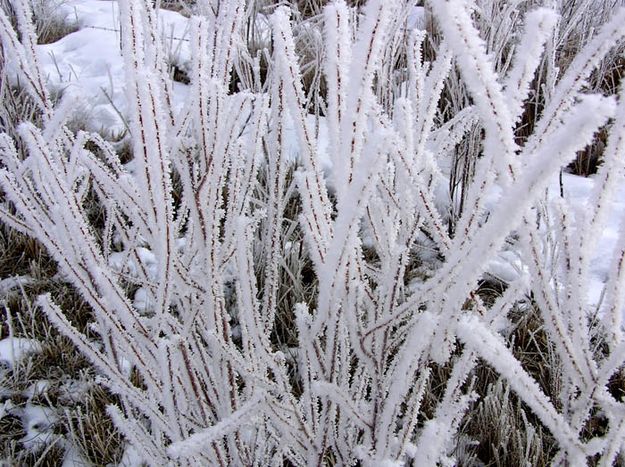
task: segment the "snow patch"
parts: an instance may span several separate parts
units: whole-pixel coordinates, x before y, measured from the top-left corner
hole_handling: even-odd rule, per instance
[[[33,398],[38,396],[47,394],[47,393],[51,386],[51,382],[48,380],[37,380],[26,389],[21,394],[29,400],[32,400]]]
[[[11,369],[24,358],[30,354],[42,352],[42,346],[38,341],[34,339],[11,337],[7,337],[7,338],[0,340],[0,361],[6,364]]]
[[[35,280],[29,276],[15,276],[0,280],[0,297],[10,292],[14,289],[23,287],[33,282]]]
[[[146,288],[142,287],[135,292],[133,303],[133,306],[141,313],[146,313],[153,310],[155,305],[154,301],[151,297]]]
[[[75,444],[66,441],[65,455],[61,467],[88,467],[92,465],[81,453],[79,449]]]
[[[590,280],[587,285],[587,304],[592,308],[596,308],[600,305],[605,285],[610,273],[610,260],[613,256],[617,243],[621,224],[625,218],[625,184],[620,184],[616,189],[608,210],[600,237],[596,242],[590,263]],[[588,207],[590,198],[597,179],[593,176],[586,178],[563,172],[561,183],[559,178],[552,181],[549,190],[550,199],[560,197],[561,193],[568,202],[574,209],[572,213],[585,211]]]
[[[30,404],[27,404],[22,413],[22,422],[26,434],[20,441],[26,449],[37,451],[41,449],[58,437],[52,431],[53,426],[57,422],[59,417],[54,409],[47,407]]]
[[[55,91],[70,92],[76,96],[79,115],[87,130],[93,131],[106,130],[113,134],[120,134],[126,129],[121,115],[127,115],[127,105],[124,84],[125,71],[121,51],[119,7],[116,1],[89,0],[68,0],[63,7],[68,16],[75,19],[80,26],[79,30],[66,36],[54,43],[37,46],[37,53],[43,73],[49,87]],[[160,31],[165,49],[170,61],[183,68],[190,58],[190,52],[188,38],[188,19],[178,13],[166,10],[160,10],[158,18]],[[187,86],[173,82],[174,100],[181,108],[188,91]]]

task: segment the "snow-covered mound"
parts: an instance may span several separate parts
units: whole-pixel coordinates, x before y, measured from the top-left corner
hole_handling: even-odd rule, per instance
[[[80,97],[83,104],[77,111],[77,115],[89,130],[105,130],[113,134],[123,131],[125,127],[122,116],[126,114],[126,102],[124,86],[124,67],[121,51],[119,8],[117,1],[87,0],[69,0],[62,5],[68,21],[76,22],[80,29],[54,43],[37,46],[38,58],[49,87],[58,92],[70,92]],[[183,66],[189,60],[188,19],[178,13],[160,9],[158,21],[166,51],[172,64]],[[182,103],[187,92],[187,86],[173,82],[174,102]]]

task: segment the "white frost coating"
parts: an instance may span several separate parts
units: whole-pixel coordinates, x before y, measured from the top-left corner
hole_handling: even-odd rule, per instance
[[[565,419],[559,414],[534,380],[525,371],[507,347],[500,337],[494,334],[476,317],[461,318],[457,332],[460,339],[505,377],[512,388],[519,394],[523,394],[523,399],[540,419],[551,431],[571,457],[571,462],[576,465],[583,462],[585,457],[583,448],[575,433]]]
[[[540,62],[545,44],[548,38],[553,32],[558,20],[558,16],[552,9],[540,8],[528,13],[525,17],[525,28],[522,36],[517,46],[513,64],[506,77],[504,93],[509,102],[513,119],[520,120],[523,109],[523,102],[527,97],[534,74]]]
[[[526,144],[525,149],[531,154],[547,135],[557,127],[564,113],[570,111],[580,90],[585,84],[587,79],[590,74],[614,45],[625,38],[625,30],[622,26],[625,22],[625,7],[621,7],[616,10],[608,23],[604,24],[592,40],[579,51],[557,85],[553,95],[537,123],[534,131]]]
[[[349,64],[352,59],[352,44],[349,26],[349,11],[346,4],[343,1],[329,4],[324,10],[325,30],[325,40],[329,51],[328,58],[325,62],[324,71],[328,85],[328,139],[329,145],[332,149],[332,164],[334,168],[332,172],[333,180],[337,195],[340,198],[344,189],[345,166],[346,162],[342,154],[337,150],[340,146],[340,123],[346,112],[346,101],[349,88]]]
[[[503,244],[507,235],[517,226],[531,201],[529,194],[537,195],[548,186],[549,178],[573,152],[589,142],[594,132],[614,111],[614,101],[596,96],[587,96],[576,105],[574,110],[567,115],[562,127],[553,133],[538,155],[533,160],[533,164],[527,167],[522,178],[518,179],[506,192],[491,215],[489,220],[480,230],[480,238],[463,246],[463,237],[457,238],[458,247],[452,249],[453,253],[431,281],[433,287],[445,292],[446,299],[441,306],[449,307],[444,312],[448,316],[465,301],[466,294],[483,271],[477,269],[475,265],[482,264],[481,269],[487,265],[483,262],[491,260]],[[440,351],[444,349],[444,344],[434,346]],[[587,116],[592,111],[592,117]]]
[[[420,434],[420,444],[414,450],[413,457],[418,465],[431,466],[436,465],[440,460],[441,454],[444,450],[445,433],[448,428],[441,422],[434,419],[426,422]]]
[[[50,99],[50,94],[46,86],[36,49],[37,37],[30,4],[21,1],[12,4],[19,33],[19,39],[4,11],[0,11],[0,34],[3,44],[10,45],[13,52],[10,56],[9,65],[17,65],[14,69],[9,71],[9,77],[14,72],[17,76],[16,82],[21,82],[26,88],[30,90],[30,94],[35,100],[36,105],[42,113],[43,120],[49,118],[52,107],[52,103]]]
[[[220,421],[210,428],[192,435],[183,441],[175,442],[167,448],[168,453],[176,458],[183,457],[189,457],[202,450],[205,450],[211,442],[224,436],[229,433],[238,429],[241,424],[248,422],[250,418],[262,411],[262,407],[265,397],[263,393],[257,393],[248,400],[245,405],[224,419]]]
[[[503,181],[509,181],[513,176],[510,166],[515,165],[513,158],[517,148],[514,139],[512,116],[493,64],[486,53],[486,47],[473,25],[465,2],[461,0],[444,0],[439,2],[433,2],[432,6],[456,56],[457,60],[462,64],[461,69],[466,84],[475,100],[475,104],[480,114],[486,133],[484,141],[484,152],[487,158],[495,165],[499,176],[503,177]]]

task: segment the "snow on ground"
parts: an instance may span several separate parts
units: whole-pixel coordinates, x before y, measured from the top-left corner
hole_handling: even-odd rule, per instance
[[[312,134],[316,135],[317,143],[317,159],[320,164],[320,166],[327,176],[330,172],[332,167],[332,162],[328,150],[328,133],[327,122],[324,117],[319,117],[318,128],[316,128],[316,117],[312,114],[307,116],[307,125]],[[292,121],[287,121],[285,128],[285,143],[287,156],[293,160],[300,158],[300,150],[297,132]],[[331,177],[327,177],[328,184],[331,185],[332,181]]]
[[[406,23],[406,29],[411,30],[418,29],[425,30],[427,23],[425,8],[423,7],[413,6],[408,14]]]
[[[68,0],[62,5],[68,21],[77,22],[79,30],[54,43],[37,46],[38,59],[50,88],[55,91],[70,92],[79,97],[83,104],[76,112],[89,130],[96,131],[104,130],[109,134],[120,134],[125,128],[122,116],[127,113],[124,83],[124,67],[120,45],[119,7],[116,1],[96,0]],[[190,59],[188,19],[175,11],[161,10],[159,14],[159,23],[166,50],[171,62],[184,69]],[[318,149],[321,165],[325,170],[329,170],[331,163],[327,154],[327,125],[322,118],[319,125],[319,140]],[[299,150],[295,128],[287,124],[287,150],[291,158],[298,158]],[[181,109],[188,91],[188,86],[174,81],[173,86],[173,101],[177,109]],[[267,40],[266,24],[259,20],[263,40]],[[307,123],[311,129],[315,128],[314,116],[310,115]],[[419,19],[418,11],[410,16],[414,22]]]
[[[48,380],[37,380],[30,385],[27,389],[22,392],[22,395],[29,400],[31,400],[39,396],[46,395],[51,386],[51,382]]]
[[[590,277],[587,286],[587,304],[592,309],[596,309],[600,303],[604,286],[608,278],[611,266],[610,262],[618,239],[621,224],[625,218],[625,185],[620,185],[613,197],[603,230],[595,245],[589,271]],[[567,173],[562,173],[562,194],[574,211],[584,212],[588,204],[596,180],[594,176],[582,177]],[[490,276],[508,282],[515,280],[523,273],[523,262],[518,252],[512,248],[501,252],[496,259],[490,262],[487,271]],[[548,191],[548,198],[552,200],[560,196],[560,177],[556,174],[551,182]],[[493,192],[493,198],[486,204],[492,206],[497,200],[497,194]]]
[[[57,422],[59,418],[55,410],[51,408],[28,403],[22,412],[22,423],[26,432],[25,436],[20,440],[25,449],[31,449],[37,452],[59,436],[53,433],[53,425]]]
[[[44,75],[51,90],[79,96],[83,106],[75,111],[88,130],[120,135],[125,129],[123,118],[127,110],[124,85],[125,73],[120,47],[119,5],[117,1],[99,0],[66,0],[61,6],[69,21],[75,22],[80,26],[77,31],[52,44],[38,45],[37,52]],[[9,399],[0,404],[0,420],[7,414],[19,411],[26,433],[22,441],[25,448],[37,450],[57,439],[51,428],[58,419],[56,410],[31,403],[38,395],[45,394],[51,383],[46,380],[37,380],[21,393],[28,401],[27,406],[17,409]],[[591,266],[591,277],[588,286],[588,305],[595,306],[599,303],[604,285],[608,277],[611,257],[617,242],[621,223],[625,215],[625,186],[620,186],[606,218],[607,225],[598,240]],[[167,53],[171,62],[184,69],[190,58],[188,19],[178,13],[160,10],[159,22]],[[0,364],[8,371],[30,354],[42,351],[41,343],[33,339],[10,337],[0,340]],[[513,247],[503,252],[488,265],[487,274],[507,282],[515,280],[523,272],[522,260]],[[596,179],[563,174],[564,197],[581,210],[586,206]],[[332,185],[332,164],[328,149],[328,132],[326,119],[321,118],[318,122],[311,114],[306,122],[311,130],[318,124],[317,153],[320,164],[328,176],[328,185]],[[298,138],[292,122],[286,122],[286,144],[288,156],[294,159],[300,154]],[[110,258],[111,265],[118,269],[134,274],[138,265],[129,260],[124,253],[113,253]],[[146,288],[139,288],[134,295],[133,305],[141,312],[149,312],[152,308]],[[63,387],[66,397],[79,399],[89,387],[79,381],[70,380]],[[0,280],[0,296],[29,282],[32,278],[17,277]],[[138,248],[139,259],[152,275],[156,276],[156,258],[147,248]],[[408,28],[422,28],[426,20],[423,8],[416,8],[407,16]],[[188,86],[173,82],[173,100],[176,107],[181,108],[188,92]],[[67,443],[64,465],[76,465],[84,462],[75,446]],[[138,455],[129,447],[120,465],[138,465]],[[130,375],[131,365],[127,359],[121,356],[119,362],[125,375]],[[559,180],[555,178],[549,190],[552,197],[560,196]],[[486,210],[498,202],[499,194],[496,188],[486,203]],[[442,211],[448,200],[448,190],[436,197]],[[259,38],[268,41],[266,23],[259,25]]]
[[[4,296],[14,290],[28,285],[33,282],[33,278],[28,276],[13,276],[15,277],[10,277],[0,280],[0,296]]]
[[[51,89],[55,91],[70,92],[81,98],[83,108],[77,109],[78,117],[87,123],[87,129],[94,131],[106,130],[113,134],[120,133],[126,128],[120,116],[126,113],[126,103],[124,86],[124,69],[120,46],[119,7],[117,1],[89,0],[67,0],[62,6],[67,16],[67,20],[75,22],[79,25],[79,30],[54,43],[37,46],[37,52],[43,72]],[[183,66],[190,58],[188,39],[188,19],[178,13],[161,9],[159,16],[159,22],[166,49],[171,62]],[[174,101],[182,105],[188,86],[173,82]]]
[[[92,465],[81,453],[78,447],[70,443],[66,443],[65,454],[61,467],[87,467]],[[139,462],[133,465],[141,465]]]
[[[610,262],[613,257],[622,223],[625,218],[625,184],[620,184],[613,195],[602,232],[596,243],[594,254],[590,264],[590,281],[588,285],[588,304],[592,307],[596,307],[600,302],[604,285],[608,278],[611,266]],[[585,209],[588,204],[596,180],[593,176],[586,178],[564,173],[562,186],[565,198],[569,199],[573,207],[581,211]],[[550,190],[551,196],[559,196],[559,181],[554,181]]]
[[[26,338],[8,337],[0,340],[0,363],[3,363],[11,369],[24,358],[29,354],[41,352],[42,348],[40,343],[36,340]]]

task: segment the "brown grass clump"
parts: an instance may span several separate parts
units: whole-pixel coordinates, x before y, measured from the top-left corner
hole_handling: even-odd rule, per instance
[[[489,466],[525,465],[548,466],[558,450],[557,444],[549,432],[510,388],[508,384],[486,365],[480,363],[476,370],[476,382],[474,388],[481,395],[473,409],[466,415],[461,432],[476,443],[471,452],[474,460]],[[544,330],[539,310],[533,307],[524,307],[511,310],[509,314],[510,330],[508,337],[512,350],[527,372],[533,376],[553,403],[557,401],[559,388],[560,368]]]

